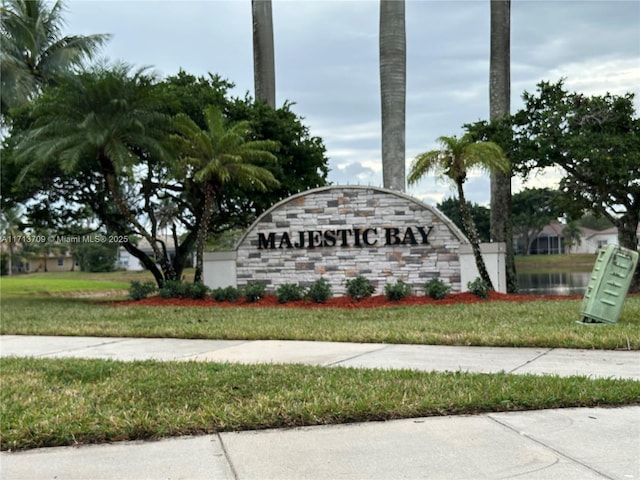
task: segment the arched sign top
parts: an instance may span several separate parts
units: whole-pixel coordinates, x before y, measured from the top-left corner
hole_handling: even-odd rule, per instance
[[[263,282],[270,291],[287,282],[307,286],[321,278],[328,282],[336,296],[344,293],[346,279],[365,275],[380,292],[390,282],[401,280],[419,289],[432,278],[439,278],[452,287],[452,291],[461,291],[460,249],[469,243],[462,232],[439,210],[403,193],[376,187],[354,186],[328,186],[309,190],[287,198],[260,215],[239,241],[235,249],[237,286],[242,287],[252,282]]]
[[[258,217],[246,231],[236,244],[236,250],[246,243],[265,221],[270,221],[278,211],[288,209],[305,212],[315,220],[325,220],[326,215],[341,216],[341,206],[348,206],[350,198],[366,197],[369,206],[373,207],[385,202],[376,202],[375,198],[393,197],[402,203],[410,205],[410,210],[428,212],[449,230],[452,236],[461,244],[469,244],[468,240],[461,230],[447,217],[436,208],[404,193],[379,187],[365,186],[325,186],[301,192],[278,202]],[[285,238],[272,236],[268,237],[262,232],[257,246],[267,248],[277,243],[278,247],[292,248],[309,247],[325,245],[334,246],[351,242],[358,246],[372,246],[374,241],[378,243],[373,237],[373,228],[367,223],[343,229],[337,228],[318,230],[302,230],[290,238],[288,233]],[[382,218],[378,215],[376,220],[386,225],[385,230],[380,232],[376,229],[375,234],[382,236],[381,241],[390,244],[403,242],[412,243],[428,242],[428,226],[417,224],[401,231],[394,225],[392,218]],[[314,197],[323,197],[328,195],[335,198],[323,206],[321,201],[314,205]],[[375,213],[361,212],[368,220],[374,220]],[[311,203],[311,208],[304,209],[303,203]],[[281,221],[282,228],[287,227],[287,222]],[[394,212],[403,215],[407,212]],[[346,199],[342,204],[340,199]],[[292,218],[298,214],[291,214]],[[338,220],[335,224],[341,224]]]

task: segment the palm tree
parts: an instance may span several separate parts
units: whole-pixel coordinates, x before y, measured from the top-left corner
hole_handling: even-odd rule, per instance
[[[104,222],[126,223],[149,242],[164,274],[160,273],[155,263],[140,251],[136,252],[132,243],[123,243],[125,248],[140,259],[154,275],[160,286],[165,279],[175,279],[176,273],[161,245],[136,216],[136,205],[130,204],[127,197],[128,187],[136,184],[135,171],[142,158],[170,163],[172,159],[166,147],[166,139],[172,129],[171,117],[159,113],[164,105],[155,85],[153,76],[145,74],[144,68],[133,73],[128,65],[117,65],[113,68],[97,67],[91,71],[65,78],[60,85],[38,99],[33,110],[34,124],[18,145],[16,160],[26,164],[21,177],[40,164],[57,164],[63,173],[81,179],[86,177],[91,193],[84,198],[98,218]],[[106,225],[111,231],[117,225]]]
[[[277,186],[278,182],[270,171],[260,166],[261,162],[277,161],[276,157],[270,151],[277,149],[276,142],[265,140],[251,140],[248,121],[228,124],[220,109],[209,105],[204,111],[206,129],[202,129],[190,118],[184,114],[178,114],[175,119],[176,128],[180,134],[173,137],[177,147],[182,154],[179,161],[184,171],[189,172],[197,188],[202,192],[203,200],[201,214],[196,237],[196,266],[194,282],[202,282],[204,249],[208,235],[209,224],[222,188],[229,181],[264,192],[270,186]]]
[[[252,0],[253,42],[254,75],[255,95],[255,100],[264,101],[273,108],[275,108],[275,72],[272,6],[271,0]]]
[[[576,246],[580,246],[582,242],[582,229],[577,221],[570,221],[564,228],[562,232],[562,236],[565,240],[565,244],[569,247],[567,253],[571,253],[571,249],[574,245]]]
[[[489,86],[490,102],[490,120],[502,119],[510,114],[510,14],[511,0],[491,0],[490,5],[491,26],[490,59],[490,82]],[[517,283],[515,265],[515,253],[513,248],[511,193],[511,171],[503,172],[497,171],[491,172],[491,240],[498,242],[505,242],[507,250],[506,263],[506,275],[507,291],[512,292],[517,291]]]
[[[478,233],[465,197],[463,186],[467,178],[468,171],[474,168],[491,171],[508,171],[510,166],[501,149],[498,145],[492,142],[473,142],[469,133],[460,138],[443,136],[438,138],[438,142],[442,145],[442,149],[425,152],[417,156],[412,163],[408,179],[410,185],[414,184],[428,173],[433,173],[447,177],[453,181],[457,189],[460,205],[462,220],[471,244],[480,276],[493,290],[493,285],[488,273],[483,259],[480,250]]]
[[[4,0],[0,9],[1,24],[0,29],[1,98],[1,111],[3,116],[8,113],[9,108],[21,105],[38,93],[43,85],[50,84],[59,76],[82,64],[86,60],[92,58],[98,48],[109,39],[111,35],[99,34],[84,36],[61,36],[63,24],[63,5],[60,0],[52,4],[44,0]]]
[[[405,118],[406,96],[406,44],[405,21],[405,0],[380,0],[380,27],[379,36],[380,62],[382,145],[383,187],[405,192]]]

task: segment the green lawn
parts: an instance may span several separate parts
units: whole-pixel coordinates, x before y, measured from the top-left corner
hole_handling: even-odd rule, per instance
[[[9,358],[0,360],[0,407],[2,415],[0,448],[5,450],[194,434],[231,430],[337,423],[437,415],[580,406],[640,404],[640,381],[499,374],[437,373],[313,367],[298,365],[246,365],[167,362],[119,362],[99,360]],[[470,305],[397,306],[384,308],[346,310],[269,307],[166,307],[116,306],[105,298],[87,299],[81,294],[115,292],[144,277],[119,274],[90,277],[75,273],[71,275],[55,274],[0,279],[2,307],[1,334],[82,335],[240,339],[279,339],[465,345],[522,346],[640,350],[640,296],[629,296],[617,325],[583,326],[575,323],[579,318],[580,300],[509,302],[482,302]]]
[[[595,254],[562,254],[560,255],[538,255],[516,256],[516,268],[518,272],[534,272],[538,273],[551,272],[591,272],[597,258]]]
[[[518,346],[609,349],[640,349],[640,296],[629,296],[626,300],[618,325],[584,326],[578,324],[581,301],[568,299],[552,301],[506,302],[484,302],[468,305],[401,306],[369,309],[313,309],[270,307],[165,307],[117,306],[104,298],[90,299],[78,297],[78,293],[120,292],[129,285],[122,282],[122,273],[100,274],[93,278],[72,271],[73,275],[45,275],[17,277],[0,281],[0,297],[2,301],[1,334],[161,337],[227,339],[271,339],[495,346]]]
[[[69,295],[85,293],[112,292],[119,292],[125,296],[131,281],[136,280],[150,281],[153,277],[147,272],[123,272],[91,273],[77,271],[72,272],[61,272],[39,273],[0,277],[0,299],[24,296],[48,296],[65,294]]]
[[[513,302],[484,302],[470,305],[460,304],[437,306],[408,306],[347,310],[330,308],[324,309],[237,307],[169,307],[117,306],[104,302],[92,303],[86,300],[57,298],[14,298],[3,300],[0,334],[160,337],[224,339],[270,339],[462,345],[550,347],[601,349],[640,349],[640,296],[627,298],[619,323],[614,325],[583,326],[575,322],[579,320],[580,300]]]
[[[225,431],[380,420],[423,416],[582,406],[637,404],[640,397],[640,381],[504,374],[432,373],[411,371],[313,367],[298,365],[253,365],[165,362],[119,362],[103,360],[2,359],[0,363],[2,374],[0,405],[2,412],[2,432],[0,448],[12,450],[48,446],[154,438]]]

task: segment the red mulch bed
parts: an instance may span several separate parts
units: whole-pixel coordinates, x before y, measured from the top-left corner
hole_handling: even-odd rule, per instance
[[[466,292],[462,293],[450,294],[442,300],[434,300],[429,297],[421,296],[409,296],[398,302],[389,300],[383,295],[374,296],[357,301],[347,296],[329,298],[326,303],[320,304],[307,300],[294,301],[283,304],[279,303],[276,297],[269,294],[257,302],[250,303],[242,299],[235,302],[218,302],[209,297],[202,300],[197,300],[178,298],[165,299],[158,296],[151,297],[137,301],[132,300],[113,302],[115,306],[168,306],[191,307],[197,306],[204,307],[235,307],[239,306],[254,307],[312,308],[346,308],[344,309],[420,305],[448,305],[460,303],[468,304],[481,302],[494,301],[520,302],[536,300],[554,300],[581,299],[581,295],[564,296],[546,295],[504,294],[491,291],[488,299],[482,299],[471,293]]]

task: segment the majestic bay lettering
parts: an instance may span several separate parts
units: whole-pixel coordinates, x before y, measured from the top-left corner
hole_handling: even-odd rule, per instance
[[[379,245],[391,246],[398,245],[429,245],[428,237],[434,226],[411,226],[403,228],[390,227],[380,228],[362,228],[315,230],[308,230],[291,233],[287,232],[258,232],[258,249],[311,249],[325,247],[371,247]]]

